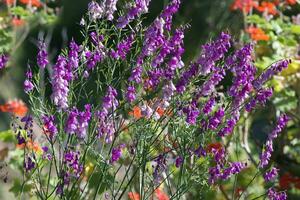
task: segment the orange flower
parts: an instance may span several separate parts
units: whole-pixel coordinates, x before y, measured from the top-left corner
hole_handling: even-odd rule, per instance
[[[38,0],[20,0],[20,2],[26,5],[29,5],[30,4],[35,7],[41,7],[41,2]]]
[[[257,6],[258,4],[258,2],[253,0],[235,0],[231,6],[230,10],[236,10],[238,9],[244,12],[249,13],[253,7]]]
[[[245,31],[249,33],[252,40],[257,41],[268,41],[270,39],[268,35],[261,29],[256,27],[250,27]]]
[[[260,6],[255,6],[256,9],[260,12],[264,12],[271,15],[275,15],[277,14],[276,5],[274,3],[270,2],[263,1]]]
[[[15,18],[12,19],[12,25],[16,27],[19,27],[24,25],[25,23],[25,21],[21,19],[15,17]]]
[[[136,119],[140,119],[142,116],[141,108],[138,106],[134,106],[133,111],[131,111],[130,110],[129,115],[131,115]]]
[[[16,147],[16,148],[20,149],[24,149],[25,147],[26,146],[26,148],[29,148],[27,149],[32,150],[37,153],[41,153],[42,151],[42,150],[38,143],[34,142],[30,139],[30,140],[26,142],[26,143],[26,145],[25,144],[25,143],[21,144],[17,144]]]
[[[156,111],[159,115],[161,118],[164,114],[164,109],[160,107],[159,106],[156,110]]]
[[[128,198],[131,200],[140,200],[140,195],[137,193],[133,192],[129,192],[128,194]]]
[[[169,199],[168,195],[164,193],[161,189],[160,190],[159,188],[155,190],[155,194],[158,200],[169,200]]]
[[[27,106],[26,106],[22,100],[12,100],[14,101],[9,101],[5,104],[4,105],[0,105],[0,111],[3,112],[7,112],[11,113],[16,116],[21,117],[25,116],[28,110]]]

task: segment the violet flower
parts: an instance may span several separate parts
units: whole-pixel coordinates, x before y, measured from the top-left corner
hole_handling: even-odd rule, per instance
[[[8,56],[4,54],[3,54],[1,55],[0,56],[0,70],[4,69],[8,61]]]
[[[271,155],[273,151],[273,140],[278,137],[278,134],[283,131],[284,127],[286,126],[289,119],[287,115],[286,114],[282,114],[278,119],[277,123],[275,127],[272,132],[268,135],[268,138],[264,149],[260,157],[260,162],[259,167],[262,168],[263,168],[268,165]]]
[[[60,55],[57,60],[56,64],[53,68],[53,72],[51,81],[52,85],[52,93],[51,98],[56,106],[57,106],[59,110],[65,109],[68,108],[68,96],[69,90],[68,86],[69,84],[67,78],[71,76],[69,71],[67,70],[66,65],[67,65],[66,60],[63,56]]]
[[[40,68],[44,69],[49,62],[48,59],[48,54],[46,49],[46,45],[43,41],[39,41],[39,45],[38,46],[39,50],[37,56],[37,63]]]

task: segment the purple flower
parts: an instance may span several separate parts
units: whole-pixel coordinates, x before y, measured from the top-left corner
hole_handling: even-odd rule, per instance
[[[193,103],[188,106],[183,108],[183,112],[186,116],[186,122],[189,124],[195,124],[198,117],[200,113],[199,109],[197,108],[195,104],[194,105]]]
[[[37,63],[40,68],[44,69],[49,62],[47,56],[48,58],[48,54],[46,49],[46,45],[43,41],[39,41],[39,45],[38,47],[39,49],[37,57]]]
[[[46,131],[50,138],[52,139],[57,135],[58,131],[54,121],[54,117],[53,115],[49,116],[46,115],[42,116],[42,120]]]
[[[163,171],[166,169],[166,157],[164,155],[160,154],[154,161],[153,169],[154,167],[153,174],[154,182],[156,183],[160,183],[160,179],[161,181]]]
[[[222,128],[221,129],[218,133],[218,136],[223,137],[232,133],[232,132],[240,117],[240,115],[239,111],[235,111],[231,113],[231,117],[230,118],[226,120],[226,125]]]
[[[107,17],[107,19],[111,21],[111,19],[112,21],[114,17],[113,16],[114,12],[117,10],[116,5],[118,1],[119,0],[106,0],[105,3],[105,13]]]
[[[210,117],[208,124],[208,128],[214,130],[216,130],[221,123],[225,114],[224,110],[225,109],[221,107],[218,111],[215,112],[213,116]]]
[[[206,157],[207,154],[205,149],[201,146],[198,147],[198,148],[194,150],[194,154],[197,155],[197,156],[199,159],[202,155],[202,157]]]
[[[76,134],[78,138],[83,138],[86,136],[89,124],[89,122],[91,118],[91,107],[88,103],[86,106],[85,104],[85,111],[81,112],[74,108],[69,112],[69,114],[68,118],[66,122],[65,131],[69,134]]]
[[[129,51],[130,50],[133,43],[134,36],[133,34],[128,37],[127,37],[118,44],[117,47],[116,51],[112,50],[111,50],[110,54],[112,58],[117,59],[122,58],[120,59],[125,60],[126,58],[126,56]]]
[[[201,90],[204,93],[208,94],[213,88],[210,84],[212,83],[215,85],[222,80],[225,74],[225,71],[219,67],[215,66],[217,61],[221,60],[225,54],[231,46],[230,41],[230,35],[225,33],[221,33],[221,34],[217,40],[206,44],[202,46],[202,52],[198,59],[195,63],[192,63],[186,71],[185,70],[176,85],[177,90],[179,93],[183,93],[186,87],[192,78],[199,74],[204,75],[209,74],[212,70],[217,73],[212,74],[210,81],[207,81],[207,84],[203,86]]]
[[[280,61],[279,61],[273,64],[264,72],[254,81],[254,84],[253,84],[256,90],[259,90],[266,81],[267,81],[273,76],[279,73],[284,69],[288,67],[288,66],[291,62],[291,60],[289,59],[285,59]]]
[[[268,198],[271,200],[286,200],[287,198],[287,196],[285,192],[275,192],[277,191],[273,188],[269,188],[268,191]]]
[[[104,13],[104,6],[103,2],[100,6],[97,2],[93,1],[91,1],[88,6],[88,14],[91,21],[95,21],[96,20],[102,18],[102,17]]]
[[[269,161],[271,157],[271,155],[273,151],[273,140],[278,137],[278,134],[283,131],[284,127],[286,126],[289,119],[287,115],[286,114],[282,114],[278,119],[277,123],[275,127],[272,132],[268,135],[268,138],[264,149],[260,157],[260,162],[259,167],[262,168],[263,168],[269,164]]]
[[[124,144],[120,145],[119,146],[112,149],[112,154],[111,158],[110,163],[112,163],[112,164],[120,159],[122,155],[122,148],[126,147],[125,146]]]
[[[32,82],[30,80],[26,79],[24,82],[24,91],[27,93],[31,92],[34,88],[34,86]]]
[[[121,16],[117,21],[118,22],[117,27],[120,28],[124,28],[132,21],[137,17],[138,17],[143,14],[148,12],[148,7],[151,0],[135,0],[135,4],[131,7],[125,16]]]
[[[66,123],[65,129],[66,133],[71,134],[75,134],[77,130],[78,124],[78,118],[77,120],[78,114],[78,110],[75,108],[73,108],[69,113]]]
[[[256,72],[256,68],[253,64],[252,59],[253,45],[251,44],[247,44],[236,52],[226,60],[225,67],[230,68],[234,76],[232,85],[229,89],[228,94],[233,97],[235,98],[234,106],[237,107],[241,105],[244,101],[247,96],[252,90],[253,88],[252,83],[255,77]]]
[[[91,118],[91,106],[92,105],[88,104],[86,105],[85,106],[85,111],[83,112],[79,112],[78,115],[78,126],[76,132],[77,136],[80,138],[84,138],[86,135],[88,130],[89,122]]]
[[[72,39],[70,43],[68,56],[68,60],[70,64],[71,64],[73,68],[77,68],[78,66],[78,54],[80,50],[80,46]]]
[[[257,104],[265,105],[263,104],[265,104],[267,100],[271,98],[273,94],[273,89],[271,88],[265,88],[267,89],[263,89],[259,90],[257,94],[256,93],[256,97],[251,98],[247,104],[245,105],[245,109],[248,113],[249,112],[254,108],[255,108]]]
[[[6,64],[7,64],[8,60],[9,59],[7,55],[3,54],[1,55],[0,56],[0,70],[5,68]]]
[[[69,71],[67,70],[66,65],[66,59],[62,56],[60,55],[57,60],[56,64],[53,68],[53,72],[51,81],[52,85],[52,93],[51,97],[54,103],[58,108],[59,110],[68,108],[68,91],[69,93],[68,82],[67,77],[71,76]]]
[[[128,86],[127,90],[126,97],[129,103],[130,101],[130,103],[133,102],[136,98],[136,91],[134,87],[132,86]]]
[[[26,171],[27,172],[31,171],[35,166],[35,163],[33,159],[29,156],[28,155],[24,162],[24,167]]]
[[[98,122],[98,137],[105,135],[106,139],[105,139],[107,143],[111,142],[113,138],[115,131],[114,123],[111,117],[114,115],[114,112],[118,105],[119,104],[117,98],[117,92],[113,87],[109,86],[106,94],[103,98],[102,104],[102,108],[100,111],[96,112],[96,115],[99,121]]]
[[[26,117],[25,115],[22,119],[21,117],[21,122],[25,123],[24,124],[24,130],[26,130],[28,134],[28,136],[32,134],[33,123],[33,119],[32,116],[28,115]]]
[[[182,156],[178,156],[175,161],[175,166],[178,168],[183,164],[184,160]]]
[[[210,97],[208,101],[207,101],[203,107],[202,112],[206,115],[208,115],[212,110],[215,104],[215,97]]]
[[[278,173],[279,169],[276,168],[272,168],[271,170],[265,173],[264,178],[266,182],[269,182],[275,179],[278,175]]]
[[[64,162],[67,168],[67,172],[65,176],[67,176],[64,178],[69,179],[71,174],[72,175],[76,178],[79,178],[83,170],[83,165],[80,164],[80,152],[78,151],[73,151],[69,150],[71,151],[66,152],[64,156]],[[68,182],[70,180],[68,180],[64,182]]]

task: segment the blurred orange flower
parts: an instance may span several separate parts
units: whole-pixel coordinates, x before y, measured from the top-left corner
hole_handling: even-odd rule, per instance
[[[142,116],[141,108],[138,106],[134,106],[133,110],[129,112],[129,115],[131,115],[136,119],[140,119]]]
[[[16,17],[12,19],[12,25],[16,27],[23,26],[25,23],[26,22],[22,19],[16,18]]]
[[[158,200],[169,200],[170,199],[167,194],[165,194],[162,190],[158,188],[158,189],[155,190],[155,196],[156,196]]]
[[[261,29],[256,27],[250,27],[245,31],[249,33],[252,40],[257,41],[268,41],[270,39],[268,35]]]
[[[258,10],[260,12],[264,12],[271,15],[275,15],[277,14],[276,5],[274,3],[270,2],[263,1],[262,3],[261,1],[261,4],[257,6],[255,6],[256,10]]]
[[[41,7],[41,2],[38,0],[19,0],[21,3],[26,5],[30,4],[35,7]]]
[[[258,4],[258,2],[254,0],[235,0],[231,6],[231,10],[236,10],[238,9],[244,12],[249,13],[253,7],[257,6]]]
[[[129,192],[128,194],[128,198],[131,200],[140,200],[140,195],[137,193],[133,192]]]
[[[25,147],[25,146],[30,150],[32,150],[37,153],[41,153],[42,151],[42,150],[39,144],[35,142],[33,142],[30,138],[30,140],[26,142],[26,145],[25,143],[19,144],[16,145],[16,148],[20,149],[24,149]]]
[[[16,116],[21,117],[25,116],[28,111],[28,109],[27,107],[22,100],[12,100],[14,101],[9,101],[5,104],[4,105],[0,105],[0,111],[3,112],[7,112],[11,113]]]

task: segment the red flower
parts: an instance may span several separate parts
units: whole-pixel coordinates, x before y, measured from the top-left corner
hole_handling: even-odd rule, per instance
[[[294,5],[298,2],[295,0],[285,0],[286,3],[290,5]]]
[[[255,6],[256,10],[260,11],[258,12],[263,12],[271,15],[275,15],[277,14],[276,5],[274,3],[270,2],[263,1],[259,6]]]
[[[280,188],[284,189],[288,189],[294,186],[295,187],[298,189],[300,189],[300,178],[294,176],[289,173],[285,173],[280,177],[279,184]]]
[[[245,31],[249,33],[252,40],[257,41],[267,41],[269,40],[269,36],[261,29],[256,27],[250,27]]]
[[[16,116],[22,117],[25,116],[28,110],[27,106],[26,106],[22,100],[12,100],[14,101],[9,101],[5,104],[4,105],[0,105],[0,111],[2,112],[6,112],[11,113]]]
[[[12,19],[12,25],[16,27],[19,27],[24,25],[25,23],[25,21],[16,17]]]
[[[258,2],[254,0],[235,0],[231,6],[231,10],[236,10],[238,9],[244,12],[249,13],[253,7],[257,6],[258,4]]]
[[[137,193],[133,192],[129,192],[128,195],[129,200],[140,200],[140,195]]]
[[[20,0],[21,3],[26,5],[30,4],[35,7],[41,7],[41,2],[38,0]]]
[[[219,150],[222,148],[222,144],[219,142],[215,142],[217,143],[212,143],[207,146],[207,151],[211,153],[212,151],[212,149]]]

